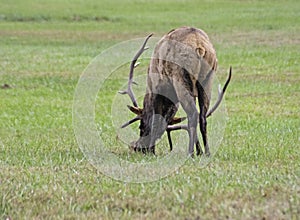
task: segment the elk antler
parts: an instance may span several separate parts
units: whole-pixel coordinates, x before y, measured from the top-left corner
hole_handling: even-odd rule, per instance
[[[140,120],[141,118],[141,116],[143,109],[140,108],[127,105],[128,109],[137,115],[136,117],[127,122],[120,127],[123,128],[124,128],[133,123],[136,121]]]
[[[130,68],[129,78],[128,83],[127,90],[125,91],[119,91],[120,94],[128,94],[133,104],[133,106],[131,106],[127,105],[127,106],[129,110],[137,115],[136,117],[125,123],[120,127],[123,128],[124,128],[133,123],[141,119],[141,117],[143,110],[142,108],[138,107],[134,94],[132,90],[132,84],[134,83],[133,78],[134,68],[138,66],[139,63],[136,63],[136,62],[143,52],[149,48],[147,47],[146,46],[146,45],[149,39],[153,34],[151,34],[147,36],[143,44],[137,53],[134,57],[131,63]],[[169,125],[173,125],[181,122],[185,120],[187,118],[185,117],[174,117],[170,123],[169,124]]]
[[[119,91],[120,94],[128,94],[134,106],[134,107],[138,107],[134,94],[132,90],[132,84],[134,83],[133,78],[134,68],[140,64],[136,62],[143,52],[149,48],[147,47],[146,46],[147,42],[149,39],[153,34],[151,34],[147,36],[143,44],[137,53],[134,57],[131,63],[130,68],[129,78],[128,83],[127,90],[125,91]]]
[[[217,109],[221,102],[227,87],[231,79],[232,69],[232,68],[230,65],[229,75],[227,80],[222,90],[221,89],[220,85],[219,84],[218,99],[212,108],[207,112],[206,117],[207,117],[211,116],[213,112]]]
[[[130,70],[128,82],[127,89],[126,91],[119,91],[120,94],[128,94],[133,104],[133,106],[127,106],[129,109],[131,111],[136,114],[137,114],[137,116],[129,121],[122,125],[121,128],[124,128],[129,125],[141,119],[141,115],[143,110],[140,108],[138,106],[136,99],[132,90],[132,84],[134,83],[133,78],[134,68],[138,66],[140,64],[136,62],[143,52],[149,48],[147,47],[146,46],[146,45],[149,39],[153,34],[151,34],[147,36],[143,44],[139,50],[134,57],[132,61],[130,66]]]

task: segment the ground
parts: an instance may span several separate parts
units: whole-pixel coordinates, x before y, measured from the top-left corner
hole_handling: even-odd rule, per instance
[[[299,63],[300,39],[300,5],[298,1],[206,1],[200,2],[191,0],[185,1],[91,1],[60,1],[56,0],[44,2],[34,0],[16,1],[1,1],[0,14],[0,176],[0,218],[23,219],[83,219],[239,219],[298,219],[300,215],[300,152],[300,126],[300,67]],[[221,83],[225,81],[229,66],[233,66],[233,77],[225,97],[227,113],[226,128],[221,145],[209,164],[203,168],[194,165],[201,159],[190,160],[167,177],[151,183],[127,183],[110,178],[91,165],[78,146],[73,129],[72,118],[73,97],[79,77],[92,59],[108,48],[120,42],[146,36],[151,33],[158,37],[172,29],[186,25],[201,28],[207,32],[216,49],[219,61],[218,78]],[[118,147],[110,150],[121,157],[139,161],[146,159],[154,160],[150,157],[131,153],[127,148]],[[106,104],[109,109],[115,94],[108,91]],[[96,119],[99,123],[107,118],[101,114],[102,109],[97,109]],[[168,150],[168,145],[161,145],[159,149]],[[105,135],[116,137],[113,132]],[[103,131],[110,131],[110,127],[105,127]]]

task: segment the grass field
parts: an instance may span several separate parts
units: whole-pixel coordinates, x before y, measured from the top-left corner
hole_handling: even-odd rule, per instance
[[[284,1],[202,1],[137,1],[122,0],[110,1],[80,0],[22,1],[16,0],[10,1],[0,0],[0,191],[0,219],[23,219],[217,219],[299,219],[300,213],[300,67],[300,4],[298,0]],[[117,43],[153,33],[158,37],[170,30],[183,25],[193,26],[204,29],[209,35],[217,50],[219,63],[218,77],[221,82],[225,82],[228,66],[233,65],[233,78],[226,95],[226,103],[228,114],[227,125],[221,147],[206,168],[198,168],[191,159],[168,177],[156,182],[139,184],[116,181],[104,175],[90,164],[78,147],[72,125],[72,111],[74,92],[81,73],[95,56]],[[115,95],[107,93],[108,105]],[[123,155],[129,149],[118,149]],[[131,158],[143,156],[130,154]]]

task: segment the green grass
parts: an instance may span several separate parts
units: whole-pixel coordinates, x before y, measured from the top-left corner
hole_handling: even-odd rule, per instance
[[[11,89],[0,89],[0,218],[23,219],[83,219],[159,219],[297,219],[300,215],[300,149],[300,67],[299,62],[300,38],[300,5],[298,1],[202,1],[116,1],[33,1],[10,1],[0,0],[0,85],[9,84]],[[79,148],[73,131],[72,118],[73,97],[78,80],[84,69],[95,56],[116,43],[138,37],[143,37],[152,32],[158,37],[172,29],[183,25],[187,25],[202,28],[208,33],[217,50],[219,62],[218,77],[221,82],[225,82],[228,66],[233,65],[233,78],[226,95],[228,118],[224,138],[217,153],[206,168],[199,168],[198,159],[186,161],[185,165],[166,178],[151,183],[135,184],[116,181],[102,174],[90,164]],[[129,153],[128,148],[111,146],[110,150],[131,161],[152,161],[153,157]],[[101,107],[108,113],[115,93],[107,90],[105,103],[96,102],[96,107]],[[103,133],[115,142],[115,134],[108,123]],[[99,108],[97,108],[97,126],[101,127],[100,121],[107,121]],[[106,86],[117,85],[124,82],[113,79]],[[160,152],[167,152],[168,145],[159,146]]]

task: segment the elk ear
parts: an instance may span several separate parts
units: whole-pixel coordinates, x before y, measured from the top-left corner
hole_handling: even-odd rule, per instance
[[[177,124],[185,120],[187,118],[185,117],[176,117],[172,118],[171,122],[168,124],[171,125]]]
[[[142,115],[143,109],[142,109],[138,107],[131,106],[127,105],[128,109],[132,112],[139,116]]]

